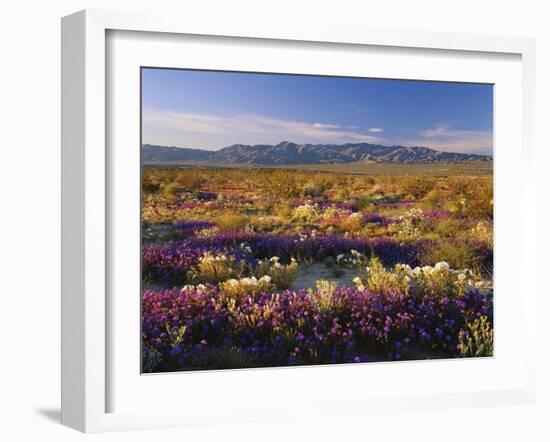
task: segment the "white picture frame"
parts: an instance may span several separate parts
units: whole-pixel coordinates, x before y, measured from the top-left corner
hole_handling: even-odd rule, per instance
[[[424,49],[446,52],[471,53],[482,59],[485,54],[510,54],[521,58],[521,118],[517,122],[521,142],[522,186],[518,191],[522,202],[520,259],[523,275],[527,272],[527,256],[535,256],[535,178],[534,171],[535,44],[533,39],[408,31],[394,31],[309,24],[298,29],[278,22],[269,28],[262,26],[212,22],[191,17],[173,17],[94,10],[85,10],[62,19],[62,362],[62,424],[86,432],[177,426],[323,416],[338,414],[366,414],[374,410],[434,409],[533,402],[535,395],[534,335],[536,322],[526,318],[536,318],[536,290],[534,279],[523,278],[521,284],[523,316],[519,319],[525,345],[524,351],[517,356],[522,375],[503,387],[450,393],[433,391],[423,394],[391,394],[379,396],[375,400],[367,395],[354,397],[333,395],[324,400],[317,398],[311,401],[308,408],[279,403],[256,405],[248,395],[235,405],[235,411],[220,401],[219,411],[206,415],[200,406],[195,411],[173,408],[144,411],[113,411],[109,403],[109,393],[114,387],[110,373],[113,355],[109,341],[109,328],[112,324],[109,295],[108,247],[111,231],[108,227],[110,215],[108,133],[105,122],[110,118],[108,72],[107,32],[152,32],[167,35],[217,36],[223,38],[240,38],[315,44],[334,44],[383,48]],[[306,376],[298,370],[286,369],[280,372],[287,378]],[[361,367],[337,367],[350,376],[356,376]],[[331,376],[326,367],[311,367],[306,370],[325,370],[325,376]],[[228,371],[221,374],[226,381],[237,375]],[[445,370],[462,370],[461,366],[446,365]],[[389,365],[377,365],[379,370],[392,370]],[[262,382],[262,372],[254,371],[254,376]],[[194,383],[206,378],[195,376]],[[163,376],[165,385],[171,376]]]

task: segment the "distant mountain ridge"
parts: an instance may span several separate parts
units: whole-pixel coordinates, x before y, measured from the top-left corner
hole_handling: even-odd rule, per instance
[[[162,146],[146,144],[142,145],[142,161],[146,163],[175,163],[194,162],[267,165],[325,164],[363,162],[388,163],[403,163],[407,164],[441,162],[491,161],[493,157],[484,155],[446,152],[420,146],[389,146],[367,143],[327,144],[300,144],[284,141],[276,145],[249,145],[237,144],[225,147],[217,151],[169,146]]]

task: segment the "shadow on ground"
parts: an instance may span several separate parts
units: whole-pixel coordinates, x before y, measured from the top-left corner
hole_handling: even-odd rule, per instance
[[[57,423],[61,423],[61,410],[58,408],[37,408],[39,409],[35,409],[35,413],[52,422]]]

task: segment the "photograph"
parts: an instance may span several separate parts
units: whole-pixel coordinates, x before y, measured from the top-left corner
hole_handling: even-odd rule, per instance
[[[142,374],[233,369],[392,362],[461,358],[494,357],[493,304],[493,84],[258,72],[242,72],[152,67],[141,67],[141,293],[141,365]]]

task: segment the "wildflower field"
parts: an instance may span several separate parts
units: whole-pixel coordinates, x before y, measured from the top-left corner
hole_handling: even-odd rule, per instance
[[[488,356],[493,354],[493,297],[492,284],[493,238],[492,176],[431,176],[367,175],[294,169],[212,169],[179,167],[163,168],[143,167],[142,178],[142,371],[149,372],[220,369]]]

